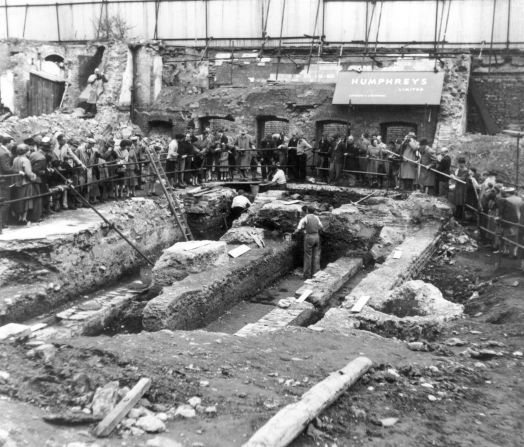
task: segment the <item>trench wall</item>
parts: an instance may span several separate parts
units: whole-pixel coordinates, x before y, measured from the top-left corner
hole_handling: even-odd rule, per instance
[[[168,287],[164,287],[160,295],[152,299],[146,306],[143,312],[143,326],[146,330],[155,331],[162,329],[183,330],[191,330],[204,327],[243,299],[251,297],[283,275],[295,266],[296,250],[295,244],[271,242],[266,240],[266,248],[253,248],[248,252],[236,259],[229,259],[228,264],[211,268],[205,272],[191,275],[179,281]]]
[[[124,274],[134,271],[145,263],[136,252],[90,210],[80,209],[69,215],[61,213],[50,219],[44,226],[26,229],[32,233],[24,239],[7,240],[2,235],[0,244],[0,323],[21,320],[44,312],[70,300],[77,299],[84,293],[102,285],[116,280]],[[168,211],[151,200],[136,199],[129,201],[99,206],[99,210],[148,256],[154,259],[162,249],[183,238]]]

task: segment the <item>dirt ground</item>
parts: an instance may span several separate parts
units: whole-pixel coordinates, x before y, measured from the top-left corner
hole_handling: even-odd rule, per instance
[[[42,416],[84,405],[89,402],[95,389],[111,380],[118,380],[121,386],[131,386],[141,377],[151,377],[152,386],[142,404],[156,411],[164,411],[186,402],[191,396],[200,396],[203,406],[216,405],[216,416],[198,412],[196,418],[168,420],[164,438],[178,441],[183,446],[228,447],[242,445],[250,435],[284,405],[295,401],[314,384],[359,355],[368,356],[373,362],[373,368],[329,408],[294,442],[292,446],[524,446],[524,361],[521,353],[524,349],[524,274],[518,271],[515,261],[499,257],[482,245],[478,251],[449,253],[440,251],[418,277],[438,286],[447,298],[465,304],[465,317],[446,324],[438,339],[426,345],[427,351],[411,351],[405,341],[356,330],[343,334],[313,331],[306,328],[288,328],[276,333],[245,339],[226,334],[202,331],[142,333],[79,338],[55,344],[57,352],[48,363],[25,357],[29,347],[4,343],[0,352],[0,370],[11,374],[7,381],[0,380],[0,427],[10,430],[10,439],[18,445],[59,447],[75,441],[98,446],[144,446],[153,435],[131,436],[117,429],[108,439],[96,439],[89,433],[94,424],[75,427],[52,426],[42,421]],[[399,418],[392,426],[383,426],[383,418]]]

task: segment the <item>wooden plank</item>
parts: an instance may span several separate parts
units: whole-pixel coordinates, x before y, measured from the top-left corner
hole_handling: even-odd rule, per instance
[[[98,437],[103,437],[108,436],[111,432],[136,404],[150,387],[151,383],[151,379],[147,378],[141,378],[137,383],[115,407],[98,425],[95,430],[95,435]]]
[[[240,246],[235,248],[235,249],[230,250],[228,253],[231,257],[236,258],[251,250],[251,249],[249,246],[245,245],[240,245]]]
[[[370,296],[366,295],[362,295],[353,306],[350,311],[351,312],[357,313],[361,311],[363,307],[368,301],[370,298]]]
[[[342,369],[334,372],[303,395],[301,401],[288,405],[281,410],[256,432],[243,447],[285,447],[306,428],[308,424],[339,397],[343,392],[357,381],[372,365],[372,361],[365,357],[359,357],[349,363]]]
[[[309,289],[305,289],[297,299],[296,301],[298,302],[302,302],[306,300],[313,292],[313,290]]]

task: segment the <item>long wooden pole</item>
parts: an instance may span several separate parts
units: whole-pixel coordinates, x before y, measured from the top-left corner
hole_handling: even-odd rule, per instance
[[[89,207],[111,228],[117,232],[122,239],[126,242],[150,265],[154,266],[154,262],[152,261],[142,253],[142,251],[135,245],[111,222],[102,214],[87,200],[74,188],[71,184],[68,191],[72,191],[81,202]],[[67,186],[68,180],[57,170],[55,170],[55,173],[60,176]]]
[[[416,161],[405,158],[403,158],[403,161],[407,161],[420,167],[422,167],[438,174],[446,177],[459,183],[466,184],[466,182],[451,175],[442,172],[432,168],[428,168],[424,165]],[[400,157],[399,155],[393,152],[386,149],[382,150],[398,157]]]
[[[357,381],[372,365],[372,361],[365,357],[358,357],[343,368],[330,374],[327,378],[316,385],[303,395],[301,401],[288,405],[281,410],[256,432],[243,447],[285,447],[297,436],[302,432],[313,419],[336,400],[343,392]]]

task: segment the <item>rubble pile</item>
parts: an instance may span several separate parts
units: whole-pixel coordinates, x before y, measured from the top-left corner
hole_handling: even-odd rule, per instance
[[[97,138],[107,138],[112,137],[116,139],[129,138],[135,131],[139,131],[138,127],[130,122],[128,116],[114,111],[105,111],[98,114],[95,119],[83,119],[79,113],[66,114],[64,113],[54,113],[46,115],[34,116],[23,118],[16,116],[12,116],[0,123],[0,132],[10,134],[17,142],[36,134],[53,134],[57,132],[63,132],[67,138],[73,138],[79,140],[85,139],[89,136]]]

